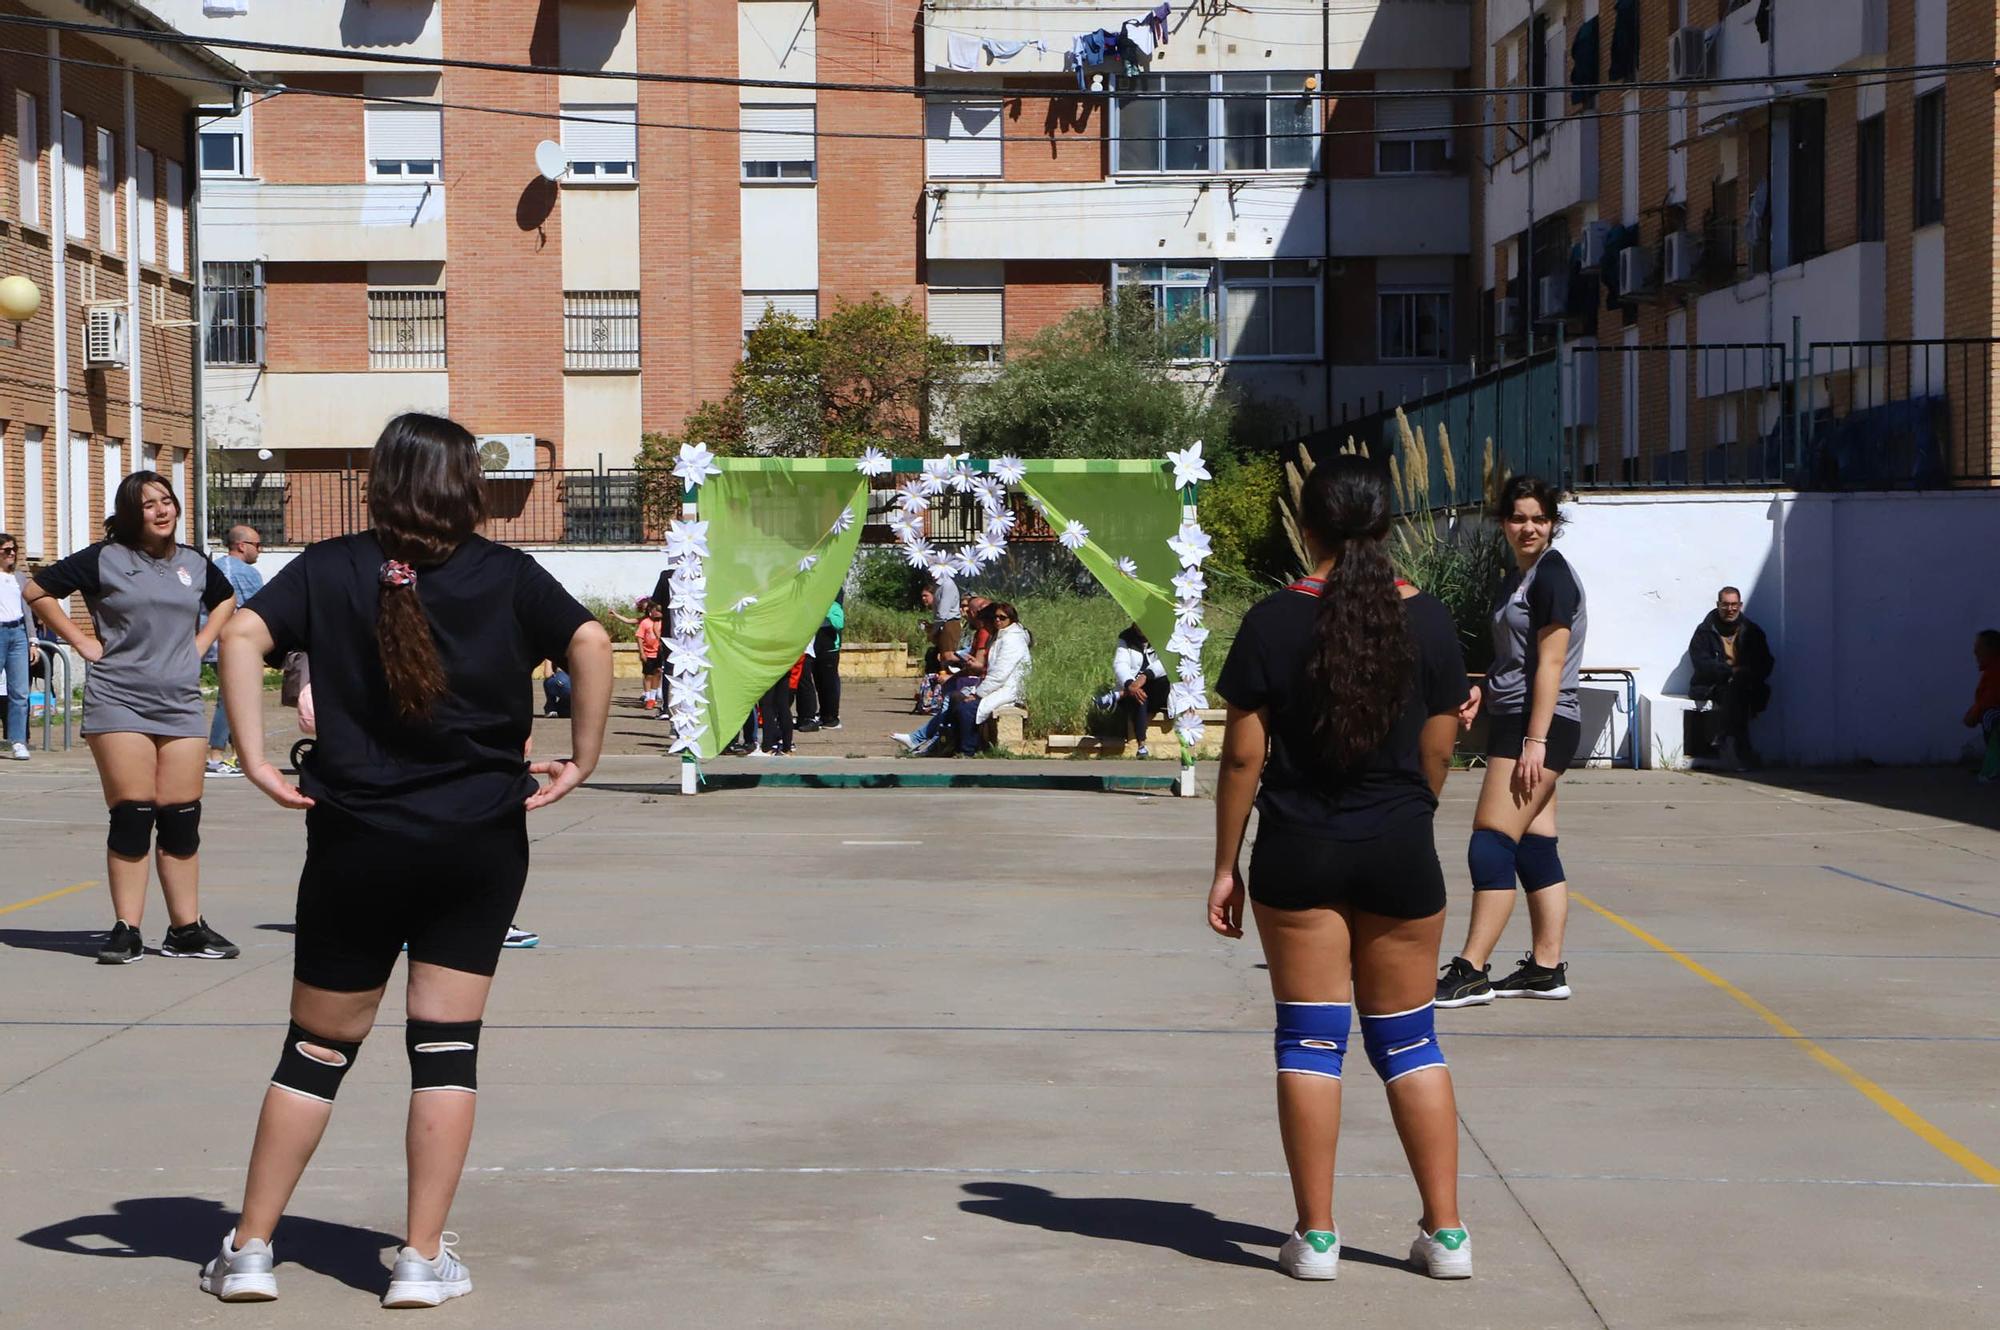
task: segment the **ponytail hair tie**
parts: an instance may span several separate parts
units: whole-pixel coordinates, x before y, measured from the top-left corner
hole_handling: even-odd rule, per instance
[[[411,565],[394,559],[383,562],[379,571],[379,583],[385,587],[413,587],[417,580],[417,572]]]

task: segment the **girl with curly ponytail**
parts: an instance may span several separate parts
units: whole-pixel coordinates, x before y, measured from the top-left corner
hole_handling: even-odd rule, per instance
[[[1280,1253],[1280,1269],[1300,1279],[1334,1278],[1340,1242],[1331,1211],[1343,1061],[1356,1006],[1364,1050],[1387,1085],[1393,1116],[1421,1196],[1423,1213],[1410,1256],[1436,1278],[1463,1278],[1471,1274],[1471,1248],[1457,1208],[1457,1123],[1452,1081],[1437,1043],[1431,999],[1446,893],[1433,838],[1433,817],[1469,691],[1455,625],[1442,603],[1397,581],[1384,548],[1392,518],[1387,476],[1364,458],[1340,457],[1317,467],[1304,488],[1300,512],[1314,572],[1255,605],[1246,616],[1216,685],[1228,708],[1217,808],[1215,871],[1209,897],[1209,926],[1224,936],[1240,938],[1246,885],[1239,863],[1252,803],[1260,817],[1246,881],[1275,996],[1279,1125],[1291,1174],[1297,1224]]]

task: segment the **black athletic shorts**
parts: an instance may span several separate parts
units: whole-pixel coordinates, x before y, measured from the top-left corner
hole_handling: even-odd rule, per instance
[[[1344,906],[1363,912],[1405,919],[1425,918],[1445,908],[1445,883],[1434,844],[1432,815],[1426,813],[1389,828],[1377,836],[1358,840],[1332,839],[1266,825],[1261,826],[1251,856],[1247,892],[1253,900],[1268,907],[1289,910]]]
[[[1552,718],[1546,739],[1544,770],[1557,773],[1566,772],[1575,761],[1581,741],[1581,726],[1578,720],[1557,716]],[[1489,716],[1489,735],[1486,755],[1489,761],[1497,758],[1518,760],[1522,752],[1525,733],[1526,713],[1494,713]]]
[[[524,810],[495,825],[465,828],[446,838],[418,838],[384,833],[322,803],[307,812],[307,855],[299,886],[294,975],[300,982],[332,991],[361,992],[384,986],[406,941],[411,959],[480,975],[492,975],[527,878],[529,855]]]

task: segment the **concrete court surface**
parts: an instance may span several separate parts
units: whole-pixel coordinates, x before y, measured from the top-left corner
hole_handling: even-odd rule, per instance
[[[431,1319],[466,1326],[1976,1326],[2000,1307],[2000,1108],[2000,882],[1994,794],[1948,772],[1856,774],[1761,784],[1692,776],[1579,772],[1563,796],[1564,851],[1578,889],[1714,978],[1579,904],[1570,923],[1573,1001],[1505,1003],[1443,1015],[1463,1121],[1463,1200],[1478,1259],[1472,1282],[1434,1283],[1400,1266],[1418,1209],[1374,1074],[1353,1050],[1337,1207],[1348,1251],[1337,1285],[1292,1283],[1272,1263],[1291,1210],[1271,1108],[1268,992],[1255,943],[1216,940],[1201,924],[1212,804],[1132,795],[768,790],[656,799],[637,789],[659,761],[614,757],[591,788],[540,815],[526,922],[547,941],[505,959],[488,1018],[480,1125],[453,1221],[479,1289]],[[300,827],[240,781],[209,785],[204,905],[211,921],[247,947],[243,960],[95,967],[84,955],[109,919],[100,886],[21,904],[101,875],[102,810],[81,755],[0,767],[0,1323],[30,1326],[335,1325],[371,1318],[402,1217],[401,1119],[407,1082],[395,988],[279,1237],[281,1302],[228,1307],[197,1294],[194,1274],[232,1218],[256,1107],[281,1041]],[[1449,786],[1440,837],[1454,891],[1447,946],[1464,926],[1461,850],[1476,786],[1462,774]],[[156,945],[164,916],[156,896],[144,930]],[[1499,962],[1525,944],[1520,910]]]

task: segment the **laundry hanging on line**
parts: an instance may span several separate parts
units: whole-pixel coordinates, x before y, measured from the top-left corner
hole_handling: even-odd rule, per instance
[[[1041,39],[1011,40],[978,37],[968,34],[948,33],[946,42],[948,68],[961,71],[976,71],[986,64],[1003,62],[1013,59],[1030,47],[1047,54],[1047,45]]]

